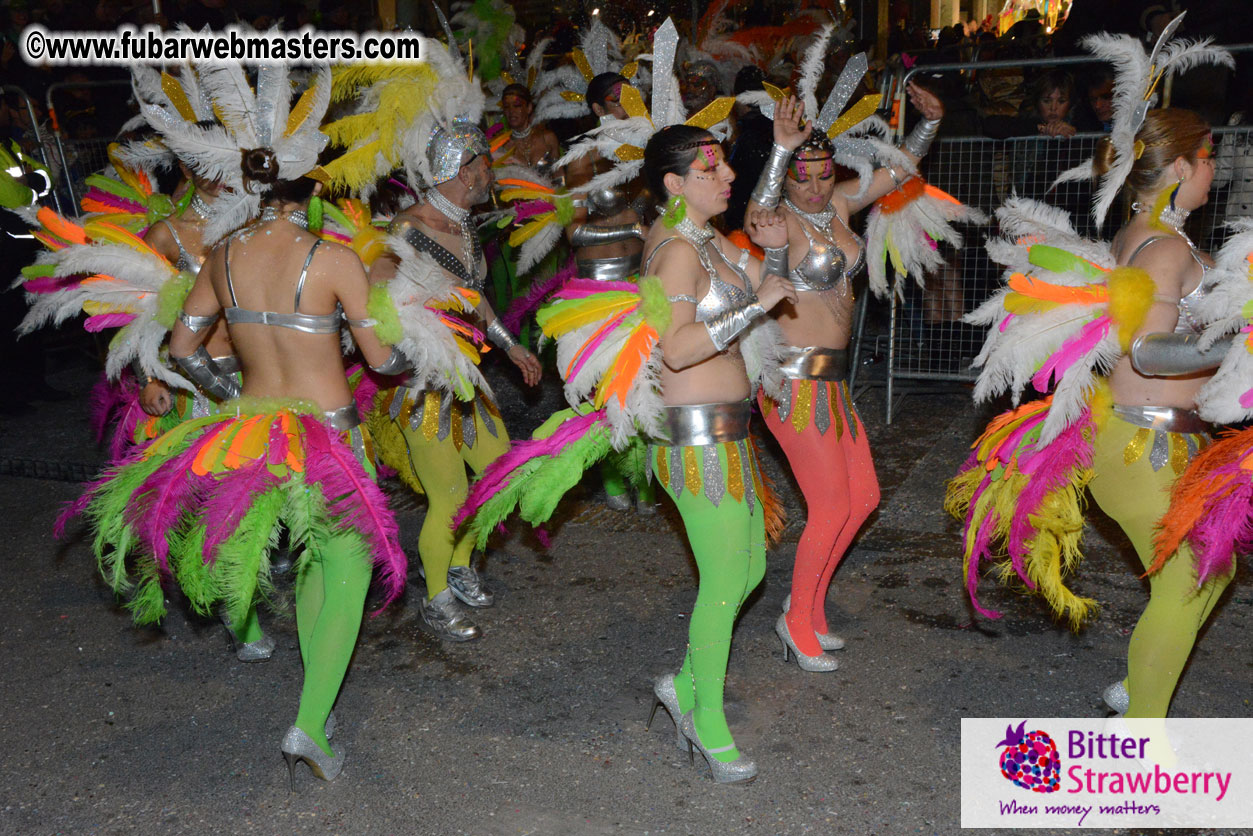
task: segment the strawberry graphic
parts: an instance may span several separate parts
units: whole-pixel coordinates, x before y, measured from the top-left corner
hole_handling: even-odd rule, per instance
[[[1024,732],[1026,723],[1025,719],[1016,729],[1011,725],[1007,726],[1005,739],[996,745],[1002,749],[999,764],[1004,777],[1019,786],[1034,792],[1049,793],[1059,790],[1060,772],[1060,760],[1056,744],[1046,732],[1039,730]]]

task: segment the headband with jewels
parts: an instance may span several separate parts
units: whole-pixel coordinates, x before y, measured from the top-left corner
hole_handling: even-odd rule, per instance
[[[331,75],[328,65],[316,65],[308,75],[302,94],[293,102],[295,75],[282,63],[260,65],[255,71],[255,90],[241,62],[209,62],[182,66],[178,78],[140,65],[132,69],[133,88],[145,120],[160,134],[163,145],[200,177],[221,182],[225,187],[211,206],[203,236],[209,245],[261,214],[261,193],[245,182],[241,166],[242,152],[254,149],[270,149],[278,163],[278,178],[292,181],[312,173],[329,138],[318,128],[331,99]]]
[[[1211,39],[1192,41],[1172,38],[1186,16],[1180,13],[1163,31],[1151,52],[1147,54],[1139,41],[1133,36],[1104,33],[1086,36],[1080,44],[1092,54],[1115,67],[1112,126],[1109,138],[1114,154],[1113,163],[1101,178],[1093,208],[1093,217],[1099,229],[1115,198],[1130,174],[1144,146],[1136,137],[1143,126],[1149,110],[1156,105],[1161,82],[1171,73],[1183,72],[1199,64],[1212,63],[1234,69],[1234,59],[1227,50],[1211,45]],[[1054,184],[1097,177],[1092,159],[1063,173]]]
[[[837,30],[830,24],[821,30],[804,55],[795,93],[804,105],[807,118],[812,122],[815,134],[822,133],[831,141],[835,161],[857,172],[859,182],[859,196],[868,190],[876,165],[887,164],[908,171],[914,170],[913,162],[902,152],[885,140],[890,130],[885,122],[875,114],[883,97],[879,94],[866,94],[850,107],[849,102],[868,70],[868,58],[863,52],[849,58],[823,104],[818,106],[817,87],[823,75],[828,47]],[[788,92],[767,83],[764,90],[744,92],[737,97],[738,101],[758,107],[766,117],[773,119],[776,103],[784,98]]]
[[[461,58],[438,40],[420,37],[422,61],[411,64],[357,64],[334,69],[333,100],[356,101],[354,112],[324,126],[334,144],[348,149],[345,154],[325,166],[326,181],[332,188],[353,192],[368,199],[378,178],[403,167],[410,186],[428,188],[450,179],[464,162],[464,152],[486,153],[486,141],[476,127],[483,114],[486,98],[477,78],[471,75]]]

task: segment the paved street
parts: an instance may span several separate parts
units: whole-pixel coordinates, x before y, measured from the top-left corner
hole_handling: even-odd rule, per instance
[[[836,576],[828,606],[833,629],[849,640],[834,674],[807,674],[784,661],[774,630],[804,512],[776,447],[766,442],[768,465],[791,513],[783,542],[771,552],[767,577],[737,625],[728,678],[727,714],[738,744],[760,765],[759,780],[745,787],[716,787],[700,759],[691,767],[663,711],[647,732],[652,677],[679,664],[696,589],[693,566],[672,508],[651,519],[607,511],[591,484],[565,506],[547,552],[521,530],[500,544],[486,565],[498,606],[476,614],[485,637],[469,645],[444,645],[425,631],[416,609],[422,587],[366,625],[336,710],[348,761],[339,780],[323,784],[301,764],[292,793],[277,743],[295,715],[301,672],[291,608],[261,616],[279,644],[271,661],[248,666],[235,660],[219,622],[194,617],[177,597],[162,630],[137,630],[100,579],[81,530],[60,544],[50,534],[58,508],[79,492],[72,479],[100,463],[81,401],[37,406],[32,414],[0,417],[0,473],[0,493],[8,524],[2,567],[8,617],[0,641],[5,670],[0,710],[0,832],[7,834],[474,834],[953,834],[959,832],[959,720],[966,716],[1103,716],[1099,690],[1122,675],[1127,638],[1147,595],[1135,562],[1107,521],[1098,521],[1076,586],[1105,604],[1097,620],[1077,636],[1051,621],[1039,602],[984,584],[987,601],[1007,614],[1000,622],[975,621],[963,597],[957,532],[940,508],[941,493],[982,421],[965,391],[906,397],[892,426],[883,426],[882,389],[871,389],[859,399],[875,453],[884,500]],[[1201,641],[1174,701],[1177,717],[1249,716],[1253,666],[1245,640],[1253,623],[1253,600],[1243,577],[1234,583]],[[50,381],[61,389],[84,392],[93,380],[85,363],[62,357]],[[415,556],[421,504],[407,502],[400,514],[403,543]],[[514,431],[533,427],[507,384],[499,390]]]

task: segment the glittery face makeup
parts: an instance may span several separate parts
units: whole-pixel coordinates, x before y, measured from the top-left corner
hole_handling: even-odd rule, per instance
[[[814,179],[823,180],[832,180],[835,173],[833,158],[828,155],[817,157],[794,158],[789,165],[788,175],[790,179],[798,183],[806,183]]]
[[[1212,158],[1214,148],[1211,134],[1206,137],[1197,153],[1197,159],[1208,159]]]
[[[726,162],[725,155],[722,148],[716,141],[709,140],[698,145],[696,157],[693,161],[690,170],[695,173],[712,173],[722,164]]]

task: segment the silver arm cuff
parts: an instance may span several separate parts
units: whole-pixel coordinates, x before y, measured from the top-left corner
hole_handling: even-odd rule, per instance
[[[151,378],[143,369],[137,357],[129,363],[131,370],[141,390],[151,381]]]
[[[372,370],[383,375],[397,375],[409,370],[412,366],[408,358],[393,346],[389,357],[381,364],[377,366],[371,366]]]
[[[345,317],[344,322],[352,328],[368,328],[378,326],[378,320],[374,318],[354,319]]]
[[[904,140],[901,147],[907,152],[920,159],[925,156],[937,134],[941,119],[924,119],[916,124],[912,131]]]
[[[486,331],[488,337],[490,341],[503,351],[507,352],[519,343],[498,318],[488,325]]]
[[[175,361],[193,383],[209,396],[219,401],[223,401],[238,397],[241,393],[241,389],[234,379],[223,374],[211,358],[206,348],[202,345],[189,357],[175,357]]]
[[[750,197],[750,201],[766,209],[774,209],[778,206],[782,192],[784,180],[792,152],[775,142],[758,181]]]
[[[721,352],[729,345],[756,319],[766,315],[766,310],[755,301],[742,307],[725,311],[708,320],[703,323],[708,331],[712,342],[716,349]]]
[[[773,248],[763,248],[764,254],[762,278],[768,275],[776,275],[784,278],[788,277],[788,244],[781,247]]]
[[[575,228],[571,238],[572,245],[576,247],[587,247],[614,243],[630,239],[637,238],[642,240],[645,236],[641,224],[637,222],[629,224],[607,225],[607,226],[588,224],[583,224]]]
[[[206,316],[196,316],[187,314],[185,310],[180,310],[177,317],[188,329],[194,333],[198,333],[217,322],[220,317],[220,312]]]
[[[1149,333],[1137,337],[1131,347],[1130,356],[1134,370],[1145,376],[1182,376],[1214,368],[1220,365],[1234,339],[1234,335],[1221,338],[1203,352],[1198,347],[1200,336],[1195,334]]]

